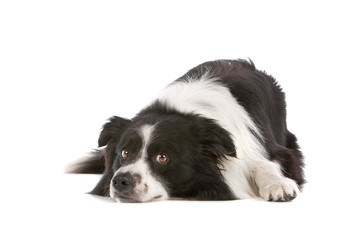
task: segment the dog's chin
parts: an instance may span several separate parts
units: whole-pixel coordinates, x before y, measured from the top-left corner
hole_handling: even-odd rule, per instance
[[[115,200],[119,203],[141,203],[141,201],[135,200],[136,199],[126,198],[115,198]]]
[[[141,199],[125,197],[114,197],[115,201],[119,203],[142,203],[147,202],[160,201],[165,199],[167,199],[160,195],[153,197],[147,200],[145,199]]]

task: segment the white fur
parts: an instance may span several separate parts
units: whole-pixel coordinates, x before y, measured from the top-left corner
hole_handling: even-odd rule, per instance
[[[297,191],[293,181],[284,177],[281,173],[279,163],[269,162],[266,150],[252,132],[256,133],[261,139],[261,134],[257,127],[245,109],[239,104],[226,87],[222,85],[208,73],[204,73],[200,79],[187,79],[187,81],[177,81],[170,85],[162,91],[158,99],[162,103],[181,112],[197,114],[207,118],[216,120],[218,124],[231,134],[236,148],[237,154],[237,158],[230,158],[230,161],[223,161],[224,169],[222,173],[226,182],[234,194],[236,198],[245,198],[254,197],[260,195],[265,198],[273,192],[278,195],[279,188],[286,189],[286,193],[292,191]],[[268,181],[273,182],[271,186],[265,183]],[[271,177],[276,175],[277,178]]]
[[[299,192],[297,185],[294,180],[287,178],[283,176],[279,164],[274,161],[270,161],[265,164],[261,164],[257,166],[254,176],[256,182],[259,188],[259,195],[266,200],[271,200],[269,199],[276,200],[285,201],[290,196],[291,198],[296,196]]]
[[[134,191],[136,195],[136,200],[141,202],[145,202],[150,201],[154,199],[168,199],[168,194],[163,184],[159,181],[152,175],[148,164],[146,160],[148,156],[147,155],[147,150],[148,146],[151,142],[152,138],[152,133],[155,127],[156,126],[144,125],[139,131],[140,136],[142,137],[143,147],[141,151],[141,155],[137,161],[133,163],[120,168],[115,172],[114,176],[115,176],[121,173],[129,173],[133,175],[137,174],[141,176],[141,182],[136,184]],[[114,188],[111,182],[110,191],[110,196],[114,198]]]

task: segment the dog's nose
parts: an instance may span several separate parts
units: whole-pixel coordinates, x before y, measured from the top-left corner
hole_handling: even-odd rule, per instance
[[[134,180],[133,176],[129,173],[122,173],[120,174],[119,174],[113,178],[112,183],[114,188],[121,191],[133,188],[134,186]]]

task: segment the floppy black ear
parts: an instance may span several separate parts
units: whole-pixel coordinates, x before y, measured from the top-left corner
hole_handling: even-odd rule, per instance
[[[116,116],[112,116],[109,120],[103,127],[99,137],[98,142],[99,147],[107,146],[105,148],[100,150],[96,150],[88,157],[74,164],[68,168],[67,173],[92,173],[99,174],[104,173],[102,178],[94,189],[89,193],[102,196],[108,196],[109,190],[110,181],[113,175],[113,171],[112,167],[114,160],[116,157],[116,146],[119,139],[125,130],[129,125],[131,121],[127,119],[121,118]]]
[[[98,150],[94,150],[90,155],[71,165],[67,167],[66,172],[69,173],[84,173],[99,174],[104,173],[107,167],[112,165],[111,162],[114,154],[113,153],[116,146],[116,143],[121,136],[123,132],[130,123],[130,120],[125,119],[115,116],[110,118],[108,122],[104,125],[99,137],[98,141],[99,147],[107,145],[105,149]]]
[[[222,161],[226,161],[226,157],[236,157],[236,150],[230,133],[228,132],[214,121],[207,119],[197,119],[195,125],[193,132],[198,139],[201,150],[199,156],[197,156],[196,167],[198,170],[199,175],[197,179],[196,187],[197,191],[194,195],[194,198],[200,200],[230,200],[234,199],[233,194],[226,183],[224,182],[221,170]]]
[[[192,131],[195,132],[199,142],[201,143],[203,151],[205,151],[207,156],[216,159],[223,157],[229,156],[236,157],[236,151],[235,146],[232,139],[231,134],[215,122],[214,120],[198,118],[195,124],[196,128]]]
[[[101,179],[96,186],[90,193],[96,195],[105,196],[109,196],[109,185],[114,173],[112,166],[116,157],[116,146],[120,138],[125,130],[131,122],[130,120],[122,118],[116,116],[112,116],[109,120],[103,127],[99,137],[98,142],[99,147],[106,146],[104,155],[103,160],[105,170],[103,175]]]
[[[119,139],[126,128],[127,128],[131,121],[127,119],[121,118],[116,116],[112,116],[109,120],[103,127],[103,129],[100,134],[98,141],[98,146],[101,147],[107,145],[110,140],[115,140],[115,141]]]

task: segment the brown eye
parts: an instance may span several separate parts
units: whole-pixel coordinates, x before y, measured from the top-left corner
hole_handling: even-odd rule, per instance
[[[159,154],[158,156],[157,154],[156,160],[157,162],[162,163],[162,164],[167,162],[168,160],[168,159],[167,155],[163,154]]]
[[[126,149],[124,149],[121,154],[123,159],[125,160],[128,156],[129,155],[129,151]]]

